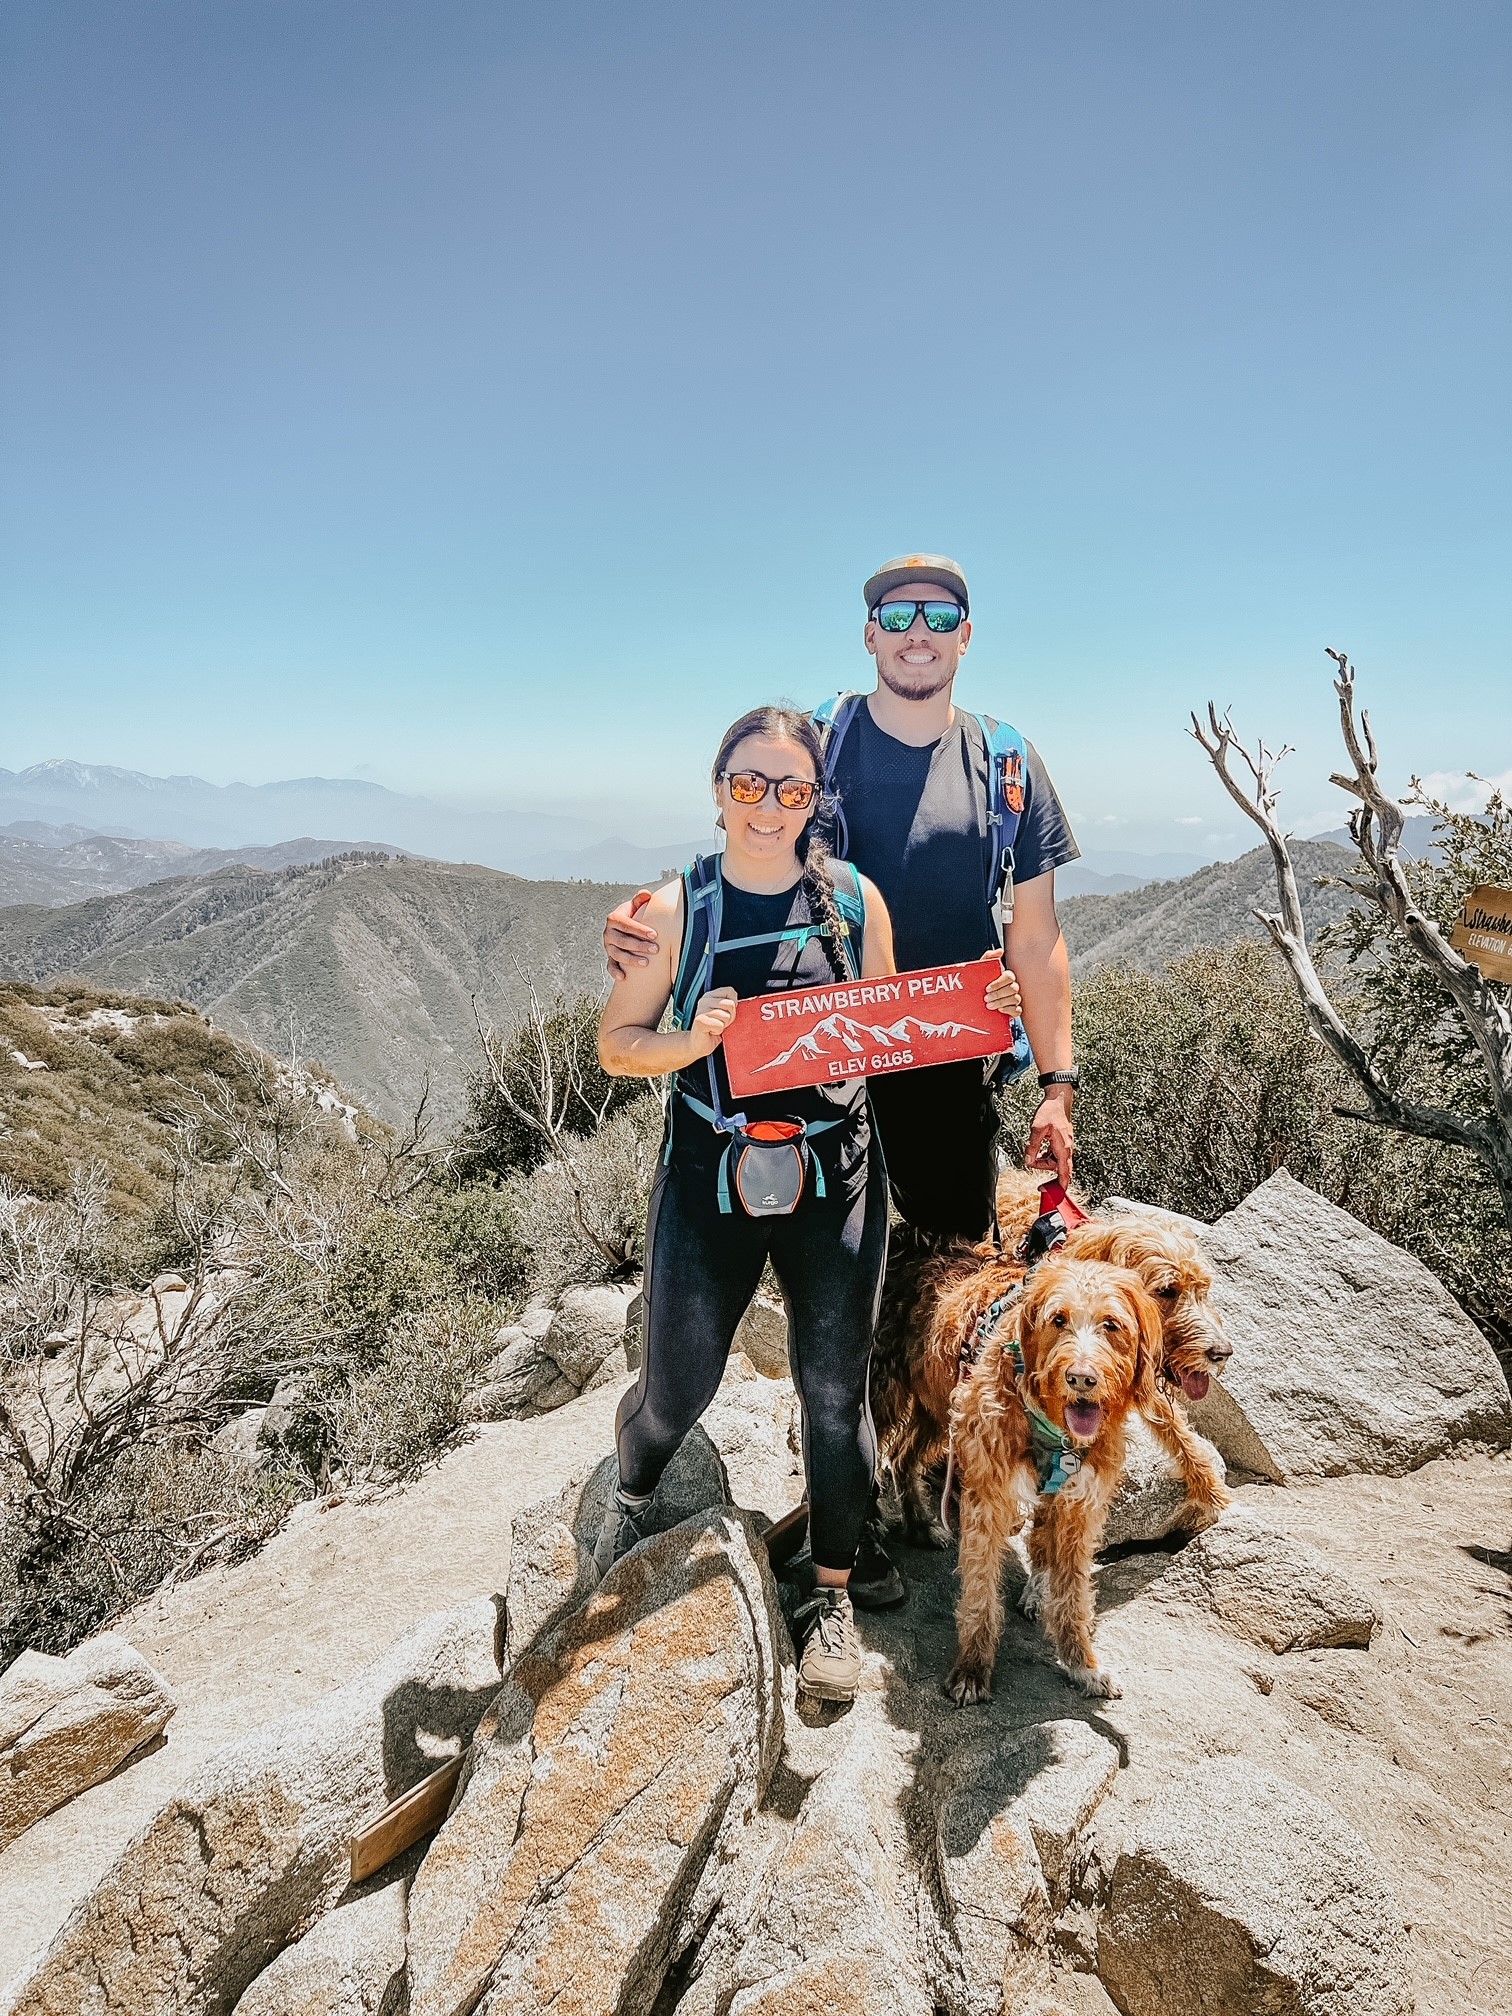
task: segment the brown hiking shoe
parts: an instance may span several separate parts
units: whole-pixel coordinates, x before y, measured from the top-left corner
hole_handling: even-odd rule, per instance
[[[858,1689],[862,1657],[849,1595],[843,1588],[819,1586],[796,1612],[795,1623],[807,1624],[799,1666],[799,1687],[817,1699],[847,1703],[853,1701]]]

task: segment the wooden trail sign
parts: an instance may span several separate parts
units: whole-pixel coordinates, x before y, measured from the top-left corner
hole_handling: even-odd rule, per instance
[[[1489,981],[1512,982],[1512,890],[1483,884],[1472,889],[1466,898],[1461,914],[1450,935],[1450,944]]]
[[[1013,1046],[1013,1021],[985,1006],[985,989],[1003,970],[995,958],[901,973],[881,979],[833,984],[759,996],[741,1002],[723,1042],[731,1090],[736,1098],[999,1054]]]

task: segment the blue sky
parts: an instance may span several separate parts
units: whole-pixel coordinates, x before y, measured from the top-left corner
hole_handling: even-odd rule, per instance
[[[0,766],[60,755],[227,781],[319,773],[519,805],[589,808],[648,841],[689,832],[718,730],[753,700],[862,683],[860,581],[883,556],[917,543],[954,552],[972,576],[977,630],[960,697],[1014,718],[1045,752],[1087,845],[1231,852],[1248,841],[1181,729],[1188,707],[1216,695],[1248,726],[1299,744],[1284,808],[1302,826],[1337,822],[1326,643],[1354,653],[1394,774],[1512,768],[1507,425],[1512,15],[1502,1],[1015,5],[836,0],[532,6],[379,0],[11,0],[0,15],[0,602]]]

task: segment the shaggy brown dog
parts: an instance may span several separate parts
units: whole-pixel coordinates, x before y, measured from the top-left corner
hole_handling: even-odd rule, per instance
[[[1125,1460],[1125,1427],[1129,1414],[1153,1398],[1162,1345],[1160,1310],[1133,1270],[1057,1254],[1043,1261],[984,1342],[974,1370],[955,1387],[950,1413],[960,1505],[958,1652],[946,1689],[961,1706],[987,1698],[1003,1622],[1002,1574],[1005,1554],[1025,1519],[1034,1514],[1030,1551],[1047,1632],[1070,1679],[1088,1696],[1109,1697],[1121,1691],[1115,1676],[1097,1665],[1091,1567]]]
[[[961,1358],[980,1313],[1024,1278],[1025,1269],[1013,1255],[1040,1208],[1038,1183],[1024,1171],[1003,1177],[997,1200],[1004,1245],[958,1243],[943,1250],[897,1228],[885,1283],[872,1372],[872,1402],[883,1452],[898,1482],[904,1526],[914,1539],[943,1547],[951,1537],[933,1512],[927,1473],[944,1460],[949,1408]],[[1158,1304],[1163,1342],[1156,1387],[1140,1410],[1181,1471],[1188,1497],[1184,1523],[1195,1530],[1212,1523],[1230,1499],[1211,1459],[1176,1398],[1178,1390],[1199,1400],[1232,1352],[1208,1300],[1213,1280],[1194,1238],[1176,1223],[1132,1215],[1116,1219],[1089,1219],[1071,1231],[1061,1253],[1133,1268]]]

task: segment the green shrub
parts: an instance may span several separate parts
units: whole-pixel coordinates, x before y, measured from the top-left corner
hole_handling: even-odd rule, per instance
[[[168,1435],[139,1441],[70,1500],[67,1519],[47,1517],[36,1500],[13,1499],[0,1513],[0,1665],[26,1647],[62,1654],[145,1596],[203,1549],[220,1561],[243,1559],[275,1530],[302,1491],[295,1479],[275,1469],[259,1470],[188,1437]]]
[[[482,1298],[442,1301],[418,1312],[407,1312],[391,1325],[372,1364],[333,1395],[329,1403],[329,1457],[352,1481],[411,1474],[441,1449],[460,1425],[463,1400],[496,1350],[493,1340],[500,1321],[498,1307]]]

